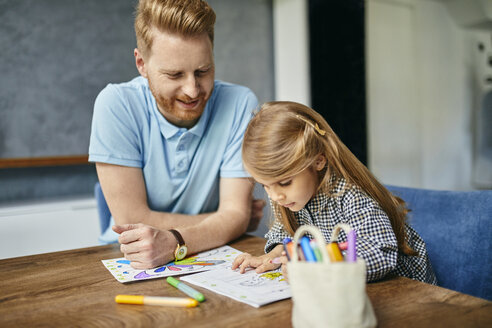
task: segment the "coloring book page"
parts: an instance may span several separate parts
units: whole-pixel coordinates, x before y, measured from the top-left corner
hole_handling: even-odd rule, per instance
[[[186,274],[204,271],[213,269],[226,265],[231,266],[233,261],[241,252],[229,246],[223,246],[218,248],[196,254],[179,261],[171,262],[165,265],[147,270],[135,269],[130,266],[130,261],[123,258],[110,259],[101,261],[104,265],[119,282],[123,283],[165,277],[169,276]]]
[[[291,292],[289,284],[285,280],[280,269],[275,270],[259,274],[251,269],[242,274],[231,269],[231,264],[216,269],[212,271],[204,272],[186,276],[180,278],[181,280],[210,290],[217,293],[245,303],[255,307],[259,307],[266,304],[291,297]]]

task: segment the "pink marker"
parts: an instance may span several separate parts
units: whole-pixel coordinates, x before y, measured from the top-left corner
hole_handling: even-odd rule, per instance
[[[341,242],[337,244],[339,245],[338,246],[340,250],[347,250],[348,246],[348,243],[346,242]]]

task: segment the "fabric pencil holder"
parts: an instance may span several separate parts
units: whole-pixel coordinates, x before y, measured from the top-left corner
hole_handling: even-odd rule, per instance
[[[292,252],[290,261],[287,265],[289,283],[291,287],[293,303],[292,318],[292,323],[295,328],[304,327],[375,327],[377,322],[371,302],[366,293],[366,269],[365,262],[361,259],[351,262],[346,261],[330,262],[323,236],[317,227],[304,225],[299,228],[294,235]],[[313,237],[321,253],[321,261],[315,262],[298,261],[298,246],[302,236],[309,232]],[[338,224],[332,233],[331,241],[336,243],[339,232],[342,228],[348,235],[351,229],[347,224]]]

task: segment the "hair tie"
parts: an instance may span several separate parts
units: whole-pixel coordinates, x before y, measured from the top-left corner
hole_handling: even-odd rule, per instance
[[[313,127],[321,136],[324,136],[326,133],[326,131],[322,129],[318,126],[318,123],[314,123],[308,120],[302,116],[300,115],[296,115],[296,117],[302,120],[306,123]]]

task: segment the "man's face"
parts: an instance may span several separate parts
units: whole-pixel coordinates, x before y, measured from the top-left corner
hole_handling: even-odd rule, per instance
[[[150,89],[156,100],[158,109],[167,120],[176,126],[190,128],[194,126],[201,116],[214,87],[214,65],[212,44],[207,34],[186,38],[180,35],[163,32],[154,29],[154,39],[152,48],[147,57],[143,58],[139,50],[135,49],[136,64],[140,74],[148,79]]]

